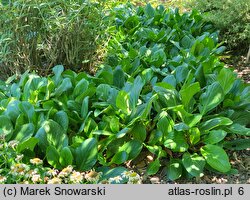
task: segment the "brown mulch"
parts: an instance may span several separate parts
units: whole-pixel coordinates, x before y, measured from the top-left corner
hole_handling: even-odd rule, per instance
[[[246,61],[246,57],[244,56],[236,56],[232,57],[228,58],[230,59],[225,59],[224,62],[225,62],[227,67],[235,68],[234,69],[234,70],[238,75],[238,77],[242,78],[245,82],[250,83],[250,60],[247,64]]]
[[[151,155],[147,155],[146,153],[141,155],[139,159],[134,161],[136,163],[130,163],[129,169],[130,167],[139,174],[140,174],[143,179],[143,184],[250,184],[250,149],[239,151],[233,152],[229,152],[230,162],[232,166],[232,169],[237,169],[238,171],[237,173],[228,175],[226,174],[221,174],[213,172],[206,170],[204,172],[205,176],[198,178],[191,178],[193,179],[181,178],[174,181],[168,180],[164,168],[160,169],[156,175],[150,176],[146,176],[146,170],[147,166],[151,161]]]

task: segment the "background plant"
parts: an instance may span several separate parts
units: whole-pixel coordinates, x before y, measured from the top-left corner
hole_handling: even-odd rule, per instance
[[[213,23],[218,30],[220,30],[220,39],[228,45],[229,49],[235,49],[238,51],[246,52],[249,47],[250,41],[250,1],[240,0],[227,1],[225,0],[220,1],[212,0],[199,0],[197,1],[191,1],[190,7],[195,8],[202,12],[205,20]]]
[[[85,171],[93,168],[105,174],[113,174],[109,171],[114,168],[116,173],[124,171],[124,163],[135,159],[144,152],[153,154],[153,160],[147,167],[147,175],[152,175],[164,168],[167,172],[167,178],[173,180],[183,177],[201,177],[206,169],[222,173],[235,173],[230,164],[226,150],[241,150],[249,147],[250,99],[249,92],[250,86],[236,76],[232,70],[225,67],[219,60],[219,55],[225,48],[218,45],[218,33],[208,24],[203,21],[201,16],[195,11],[188,13],[181,14],[175,9],[166,9],[162,6],[155,8],[149,5],[136,9],[130,5],[116,7],[110,15],[113,26],[109,29],[111,36],[108,45],[108,52],[106,60],[94,77],[84,72],[78,73],[71,70],[65,70],[62,65],[54,66],[52,74],[46,77],[39,76],[35,73],[24,73],[19,80],[12,76],[5,82],[1,82],[0,92],[1,98],[0,105],[0,133],[7,141],[18,140],[17,152],[24,154],[26,159],[37,157],[43,159],[46,164],[60,170],[71,164],[77,171]]]
[[[49,1],[31,0],[27,1],[19,0],[13,1],[2,1],[0,8],[0,24],[1,34],[0,43],[1,47],[0,62],[0,67],[3,72],[1,76],[6,76],[12,74],[18,74],[22,73],[28,69],[33,69],[42,74],[47,75],[55,64],[63,64],[67,68],[71,68],[75,70],[82,70],[93,71],[93,63],[96,58],[97,46],[98,46],[97,39],[102,29],[102,11],[99,4],[86,1],[72,0],[74,1]]]

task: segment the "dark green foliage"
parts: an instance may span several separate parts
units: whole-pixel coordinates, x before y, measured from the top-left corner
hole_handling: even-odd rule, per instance
[[[70,70],[64,70],[63,66],[57,66],[53,68],[54,74],[44,78],[35,74],[23,74],[20,80],[8,79],[5,83],[1,83],[0,92],[1,98],[0,105],[0,115],[9,125],[0,124],[1,135],[5,135],[8,140],[15,138],[16,130],[21,130],[33,123],[28,135],[19,134],[18,139],[22,142],[18,145],[30,144],[27,140],[34,138],[39,140],[35,148],[53,167],[61,168],[70,163],[81,170],[88,170],[93,167],[103,166],[108,167],[121,164],[129,160],[137,159],[141,152],[146,151],[154,155],[154,161],[147,167],[147,174],[151,175],[157,173],[161,167],[165,167],[168,179],[174,180],[186,174],[190,176],[202,176],[204,166],[222,173],[228,173],[231,169],[228,156],[225,150],[236,144],[242,149],[249,147],[249,139],[250,129],[246,127],[250,122],[250,118],[245,119],[238,118],[241,114],[248,115],[250,111],[249,85],[237,78],[232,70],[224,68],[224,64],[219,61],[218,54],[217,33],[212,31],[211,27],[203,22],[200,16],[195,12],[179,14],[177,10],[166,10],[161,6],[155,9],[148,5],[136,10],[132,7],[120,7],[114,10],[115,19],[112,38],[110,39],[107,63],[100,68],[94,77],[85,73],[76,73]],[[27,146],[29,150],[35,146]]]

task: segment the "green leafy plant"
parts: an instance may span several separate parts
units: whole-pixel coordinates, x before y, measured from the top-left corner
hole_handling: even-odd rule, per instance
[[[224,48],[218,45],[218,33],[213,31],[211,26],[203,22],[201,16],[196,12],[179,14],[178,10],[166,10],[161,6],[154,8],[149,4],[136,10],[132,5],[117,7],[110,16],[114,26],[110,28],[112,38],[109,42],[107,59],[94,76],[88,74],[84,72],[78,73],[65,69],[60,65],[53,67],[53,74],[46,77],[39,76],[34,73],[24,73],[19,80],[12,76],[5,82],[1,82],[0,91],[1,98],[0,105],[0,116],[6,123],[0,123],[0,133],[7,141],[18,140],[17,152],[25,155],[27,159],[37,157],[44,159],[51,166],[60,170],[72,164],[77,170],[89,170],[94,168],[98,171],[104,171],[114,167],[119,167],[130,160],[134,160],[144,152],[151,153],[154,158],[147,168],[147,175],[153,175],[163,168],[167,170],[167,179],[174,180],[187,175],[193,177],[202,176],[205,169],[223,173],[233,173],[226,150],[231,149],[237,144],[237,150],[249,148],[250,100],[249,92],[250,86],[237,77],[231,69],[227,69],[219,60],[218,56]]]

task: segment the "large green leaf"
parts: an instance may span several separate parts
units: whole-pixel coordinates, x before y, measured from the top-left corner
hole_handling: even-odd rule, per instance
[[[184,134],[184,132],[182,132],[172,131],[172,133],[171,131],[164,142],[164,146],[174,151],[175,152],[183,152],[187,151],[187,150],[189,146],[187,142],[186,138]]]
[[[199,142],[200,140],[200,130],[196,127],[194,127],[190,129],[189,132],[189,139],[191,144],[193,145]]]
[[[144,11],[147,17],[149,18],[153,18],[155,14],[155,10],[154,9],[151,5],[152,4],[147,4],[145,8],[145,11]]]
[[[55,75],[54,77],[54,81],[57,86],[62,78],[62,76],[61,75],[64,70],[64,67],[62,65],[58,65],[56,66],[52,69],[52,70]]]
[[[51,94],[51,95],[59,97],[60,96],[65,92],[72,88],[72,84],[70,79],[68,78],[67,78],[63,79],[63,80],[59,86],[55,89],[54,93]]]
[[[20,102],[21,101],[15,100],[11,100],[8,105],[4,113],[6,115],[7,115],[12,122],[15,123],[15,122],[17,118],[20,114],[19,106]]]
[[[131,160],[137,157],[140,153],[142,149],[143,145],[141,141],[134,139],[126,143],[121,147],[120,146],[119,151],[125,151],[128,155],[128,160]]]
[[[167,177],[169,180],[173,180],[172,181],[177,179],[181,177],[182,173],[182,165],[180,160],[176,159],[171,159],[168,165],[167,166],[166,173],[167,171]]]
[[[28,118],[30,123],[32,123],[33,119],[35,116],[35,111],[34,107],[31,103],[24,101],[20,103],[19,106],[20,111],[25,114]]]
[[[69,130],[68,129],[69,123],[69,121],[67,113],[61,110],[62,111],[58,111],[55,115],[54,118],[55,122],[57,122],[64,130],[65,131]]]
[[[210,119],[204,122],[199,125],[201,131],[202,130],[210,130],[220,126],[227,126],[232,124],[233,123],[229,118],[223,117],[216,117],[211,119]]]
[[[88,89],[89,83],[86,79],[83,79],[79,81],[75,87],[73,93],[74,97],[77,97],[83,93]]]
[[[119,92],[116,98],[116,106],[120,109],[126,114],[129,114],[131,111],[129,107],[129,97],[128,93],[122,90],[120,91]]]
[[[146,138],[146,133],[147,135],[146,131],[146,127],[142,124],[140,123],[135,125],[134,125],[133,129],[132,127],[131,133],[134,138],[143,142]]]
[[[17,149],[18,152],[22,152],[23,150],[27,150],[27,149],[31,151],[34,151],[35,146],[36,146],[39,141],[37,138],[33,137],[30,138],[18,144]]]
[[[111,89],[110,85],[106,84],[100,84],[96,89],[96,94],[98,98],[99,99],[103,101],[107,101],[109,98],[110,91]]]
[[[147,167],[147,172],[146,170],[147,175],[152,175],[156,174],[159,170],[161,165],[160,162],[159,158],[158,160],[157,158],[156,160],[150,163],[149,164]]]
[[[114,86],[115,86],[121,89],[121,87],[122,89],[125,83],[125,76],[123,71],[121,67],[122,66],[117,66],[114,71],[113,74],[113,82]]]
[[[226,94],[230,91],[233,86],[236,76],[236,74],[229,69],[227,68],[222,68],[217,78],[217,79],[224,91],[224,94]]]
[[[5,140],[8,141],[11,139],[13,132],[13,126],[11,121],[7,116],[1,115],[0,118],[0,135],[3,136],[4,136]]]
[[[210,131],[207,135],[204,136],[203,142],[206,144],[215,144],[221,141],[226,137],[227,133],[226,131],[220,130],[214,130]]]
[[[189,105],[190,101],[193,97],[194,95],[200,91],[200,85],[197,81],[196,83],[191,84],[184,88],[180,90],[180,94],[182,99],[182,101],[186,109],[189,109]]]
[[[232,124],[231,126],[227,128],[228,132],[237,134],[239,135],[250,136],[250,128],[246,128],[245,126],[238,124]]]
[[[182,162],[187,171],[193,176],[198,177],[199,177],[203,175],[203,170],[205,165],[205,161],[204,158],[195,153],[195,154],[184,153],[182,157]]]
[[[64,147],[60,152],[60,156],[59,161],[62,166],[62,167],[66,167],[70,165],[72,165],[73,160],[73,156],[71,152],[69,147]]]
[[[48,163],[52,166],[57,169],[61,169],[62,168],[59,162],[59,159],[60,155],[56,148],[53,146],[49,146],[48,148],[47,146],[46,152],[46,156]]]
[[[250,148],[250,140],[249,138],[247,139],[236,139],[231,141],[227,141],[223,142],[223,147],[230,150],[244,150],[248,148]]]
[[[139,76],[137,76],[134,81],[132,86],[129,92],[129,99],[130,107],[131,109],[135,109],[138,103],[139,96],[143,87],[144,83],[141,77]]]
[[[202,155],[206,160],[209,165],[213,168],[219,171],[220,172],[224,173],[228,172],[231,168],[231,167],[228,156],[227,155],[225,151],[220,147],[215,145],[209,144],[208,144],[204,146],[200,149]]]
[[[75,159],[77,168],[82,171],[90,170],[95,164],[97,160],[97,154],[98,152],[97,147],[97,143],[96,139],[92,138],[86,139],[88,140],[83,141],[81,145],[75,149]]]
[[[48,143],[53,146],[57,149],[59,150],[66,146],[68,146],[68,138],[66,134],[64,129],[56,122],[52,120],[47,120],[49,121],[45,121],[45,124],[44,122],[43,127],[46,133]]]
[[[116,153],[113,157],[111,161],[111,163],[117,164],[121,164],[128,160],[128,155],[126,151],[120,151]]]
[[[21,142],[22,142],[32,137],[34,133],[35,129],[34,125],[31,123],[27,123],[29,124],[24,124],[19,127],[16,129],[15,130],[13,135],[13,139],[17,140]]]
[[[200,104],[199,109],[201,114],[203,115],[210,111],[220,104],[223,101],[224,97],[224,93],[223,89],[220,84],[219,82],[214,82],[214,83],[208,86],[206,90],[200,97]]]

